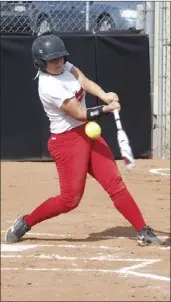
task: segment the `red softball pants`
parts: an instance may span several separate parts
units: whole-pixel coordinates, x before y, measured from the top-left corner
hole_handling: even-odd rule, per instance
[[[60,189],[60,195],[50,198],[43,203],[30,214],[25,217],[25,221],[31,226],[32,226],[42,221],[59,215],[62,213],[66,213],[74,209],[78,206],[83,195],[86,181],[87,173],[97,180],[104,189],[109,195],[118,211],[132,224],[137,231],[141,230],[146,225],[137,205],[124,184],[118,169],[112,153],[110,149],[102,137],[92,140],[85,133],[85,125],[80,126],[62,134],[52,134],[48,142],[48,149],[56,165],[59,177]]]

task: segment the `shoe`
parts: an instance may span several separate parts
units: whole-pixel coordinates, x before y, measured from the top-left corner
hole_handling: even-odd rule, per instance
[[[159,245],[161,244],[161,240],[154,234],[152,230],[149,226],[144,226],[142,230],[138,232],[137,238],[137,242],[141,245],[146,245],[150,244],[155,245]]]
[[[27,231],[28,232],[31,228],[31,227],[27,225],[27,224],[24,220],[24,216],[20,216],[8,230],[6,231],[5,240],[8,243],[15,243],[20,241],[21,237],[23,237]]]

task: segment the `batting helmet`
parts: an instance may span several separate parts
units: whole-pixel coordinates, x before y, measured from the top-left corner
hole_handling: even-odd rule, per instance
[[[60,38],[55,35],[51,34],[52,35],[44,35],[37,37],[34,41],[32,45],[32,53],[33,63],[36,68],[41,70],[44,71],[45,71],[46,63],[46,61],[50,60],[64,56],[66,60],[66,58],[69,54],[65,48],[65,46],[63,42]]]

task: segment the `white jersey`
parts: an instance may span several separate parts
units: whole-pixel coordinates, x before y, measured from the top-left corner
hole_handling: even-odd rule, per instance
[[[86,108],[85,99],[85,93],[81,87],[78,81],[71,72],[73,65],[67,61],[64,65],[64,69],[62,74],[58,75],[52,75],[42,72],[39,73],[38,90],[39,96],[46,114],[49,119],[50,125],[50,132],[55,134],[64,132],[72,129],[79,126],[85,122],[77,120],[71,117],[62,110],[61,107],[64,101],[73,97],[76,97],[83,107]]]

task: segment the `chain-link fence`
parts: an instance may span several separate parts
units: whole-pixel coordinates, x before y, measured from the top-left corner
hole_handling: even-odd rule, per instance
[[[88,31],[101,31],[124,30],[135,29],[140,26],[138,21],[139,15],[137,13],[137,5],[144,2],[121,2],[115,1],[111,2],[105,1],[66,1],[1,1],[1,32],[16,33],[18,32],[36,34],[40,34],[47,31],[52,30],[63,32]]]

